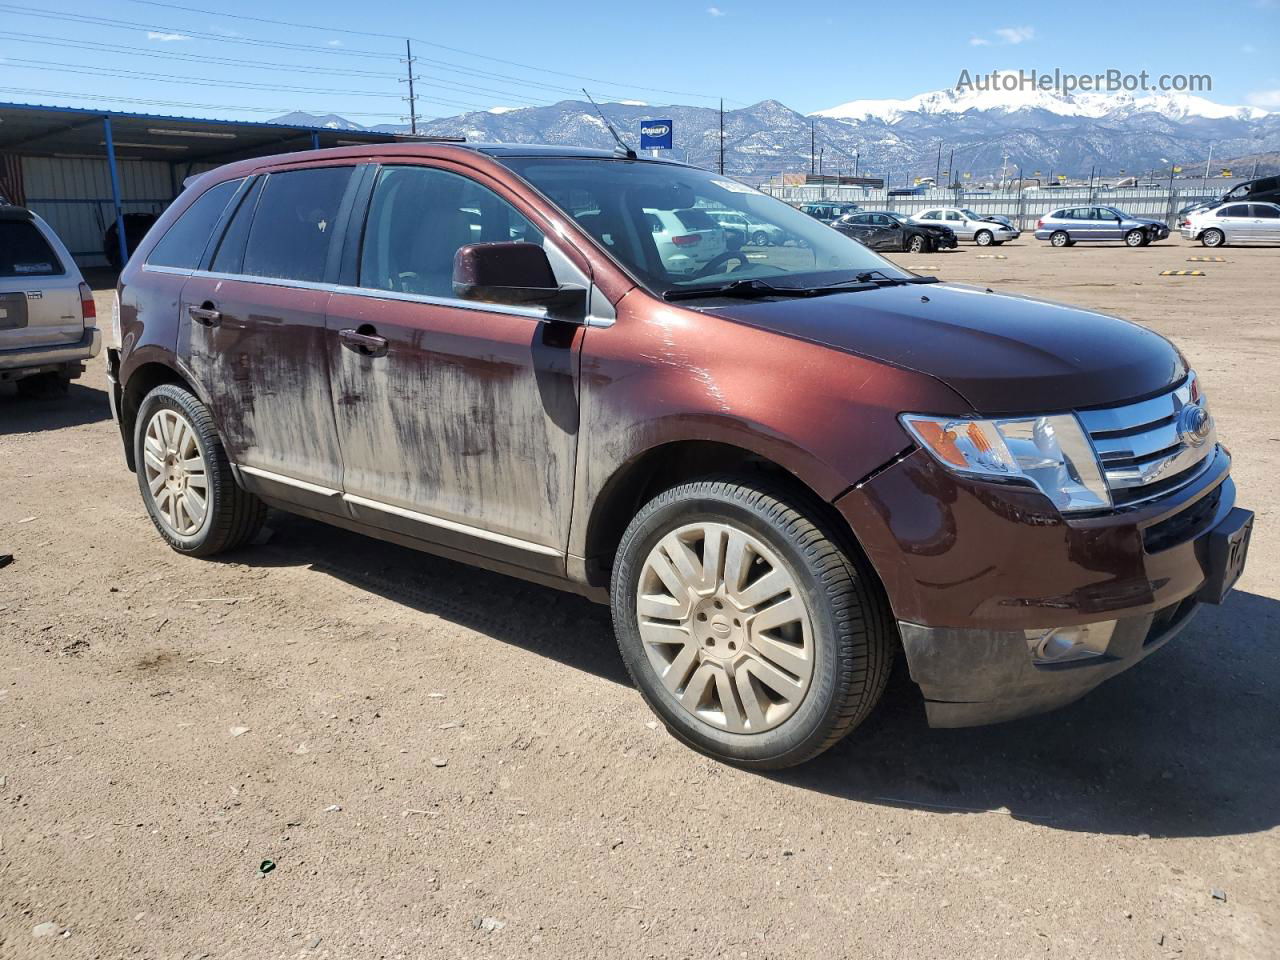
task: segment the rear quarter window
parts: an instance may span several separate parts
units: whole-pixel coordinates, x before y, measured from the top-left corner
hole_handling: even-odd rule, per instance
[[[168,229],[145,261],[150,265],[189,269],[198,267],[224,209],[243,181],[238,179],[215,184],[197,198]]]
[[[28,221],[7,221],[0,221],[0,277],[11,278],[62,275],[65,270],[52,248],[34,224]]]

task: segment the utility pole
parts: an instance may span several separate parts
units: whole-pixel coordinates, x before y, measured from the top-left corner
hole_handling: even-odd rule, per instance
[[[937,159],[934,182],[935,190],[941,175],[941,156],[943,144],[940,139],[938,146]]]
[[[823,166],[823,158],[825,151],[825,147],[818,152],[818,175],[821,188],[821,199],[825,199],[826,195],[825,184],[825,179],[822,172]]]
[[[858,177],[859,169],[860,151],[855,148],[854,155],[854,168],[853,175],[855,179]]]
[[[414,82],[415,78],[413,70],[414,59],[411,50],[411,41],[406,38],[406,57],[408,90],[409,116],[411,128],[411,134],[417,135],[416,97],[414,89]]]
[[[811,118],[811,174],[816,173],[816,120]]]
[[[954,165],[954,148],[952,148],[949,153],[948,170],[948,179],[954,184],[956,180]]]
[[[1211,142],[1206,160],[1204,175],[1202,183],[1202,191],[1207,189],[1207,183],[1209,175],[1209,171],[1212,157],[1214,144]]]
[[[719,108],[719,174],[724,175],[724,149],[725,143],[723,98],[721,98]]]

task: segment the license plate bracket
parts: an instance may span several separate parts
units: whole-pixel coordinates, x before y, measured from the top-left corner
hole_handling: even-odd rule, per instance
[[[1245,567],[1254,518],[1252,511],[1237,507],[1232,509],[1219,525],[1210,532],[1208,548],[1208,575],[1198,597],[1204,603],[1221,604],[1236,582]]]

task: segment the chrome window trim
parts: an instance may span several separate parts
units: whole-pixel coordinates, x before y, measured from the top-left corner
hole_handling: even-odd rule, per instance
[[[143,264],[143,271],[180,276],[264,284],[272,286],[309,290],[375,299],[431,305],[521,317],[545,323],[548,319],[546,307],[528,307],[396,292],[371,288],[277,278],[148,265]],[[595,328],[606,329],[614,325],[615,319],[589,315],[583,319],[583,325]]]
[[[428,525],[530,552],[553,557],[564,556],[562,550],[455,521],[449,520],[380,501],[345,493],[341,491],[256,467],[236,465],[237,470],[245,474],[325,496],[340,496],[344,502],[377,510]]]

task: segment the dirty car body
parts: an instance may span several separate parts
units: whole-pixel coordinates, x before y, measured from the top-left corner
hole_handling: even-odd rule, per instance
[[[758,476],[816,523],[865,577],[867,602],[884,603],[935,724],[962,725],[1008,719],[1066,703],[1165,643],[1203,602],[1220,602],[1243,564],[1251,516],[1236,507],[1228,453],[1216,443],[1201,386],[1176,349],[1149,330],[1090,312],[917,277],[800,213],[739,183],[677,164],[565,149],[418,144],[321,151],[237,163],[199,177],[163,217],[123,272],[110,361],[115,409],[131,468],[144,471],[141,410],[159,385],[182,385],[210,411],[238,485],[271,506],[605,600],[616,594],[635,518],[668,491],[708,478]],[[648,225],[651,210],[735,209],[806,241],[803,245],[725,252],[691,274],[668,271]],[[782,763],[782,754],[737,753],[727,716],[695,702],[686,727],[662,714],[682,740],[736,762]],[[703,493],[676,520],[694,522],[712,503]],[[735,625],[714,615],[707,623],[729,637]]]

